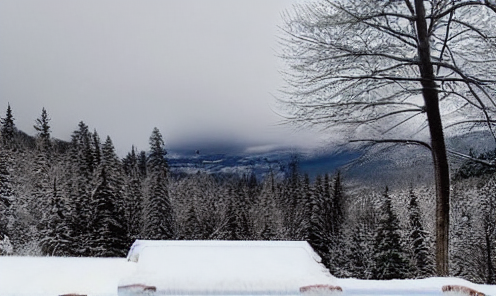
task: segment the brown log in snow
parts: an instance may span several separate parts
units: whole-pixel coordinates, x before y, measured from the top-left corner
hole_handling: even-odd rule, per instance
[[[442,291],[445,292],[455,292],[466,295],[473,296],[485,296],[485,294],[477,291],[473,289],[464,286],[458,285],[446,285],[442,287]]]

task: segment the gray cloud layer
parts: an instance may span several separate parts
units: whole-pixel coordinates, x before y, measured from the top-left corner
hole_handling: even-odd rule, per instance
[[[101,137],[111,136],[120,153],[128,151],[133,143],[141,149],[147,149],[148,138],[155,125],[161,130],[169,146],[175,146],[207,140],[211,142],[230,142],[248,146],[283,144],[307,144],[314,141],[314,135],[303,133],[295,134],[276,124],[281,120],[270,108],[274,105],[272,96],[281,85],[278,62],[275,53],[277,29],[282,11],[290,7],[297,0],[248,0],[102,1],[25,0],[0,2],[0,109],[5,110],[9,101],[13,109],[17,126],[29,133],[34,134],[32,126],[44,106],[52,118],[53,136],[68,140],[80,120],[97,129]]]

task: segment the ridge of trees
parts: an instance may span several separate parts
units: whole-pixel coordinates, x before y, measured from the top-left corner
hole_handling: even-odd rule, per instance
[[[150,151],[137,151],[134,147],[122,160],[117,156],[110,136],[102,141],[96,131],[91,132],[85,122],[80,122],[64,149],[59,149],[50,135],[50,121],[45,109],[36,122],[38,135],[28,142],[24,133],[16,131],[6,144],[0,144],[0,255],[96,256],[101,257],[125,256],[132,242],[137,239],[307,240],[322,259],[322,263],[336,276],[351,276],[364,279],[419,278],[434,275],[433,225],[428,218],[433,215],[432,188],[410,187],[403,190],[377,192],[366,188],[348,187],[340,173],[319,175],[313,180],[300,172],[298,158],[291,159],[286,176],[271,171],[259,180],[254,174],[214,176],[206,173],[170,176],[163,136],[156,127],[150,135]],[[494,280],[495,268],[494,242],[496,237],[492,221],[496,212],[494,173],[475,180],[470,178],[455,183],[450,244],[452,248],[450,273],[477,282],[490,282]]]

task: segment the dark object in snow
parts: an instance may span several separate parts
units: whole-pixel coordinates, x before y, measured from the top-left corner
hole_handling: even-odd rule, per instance
[[[80,294],[63,294],[61,295],[58,296],[86,296],[88,295]]]
[[[445,292],[456,292],[464,295],[475,296],[485,296],[485,294],[477,291],[473,289],[464,286],[458,285],[446,285],[442,287],[442,291]]]
[[[154,286],[150,286],[142,284],[130,284],[132,285],[120,286],[118,287],[118,291],[119,295],[124,294],[122,295],[133,294],[139,294],[145,292],[156,292],[156,287]]]
[[[326,285],[309,285],[311,286],[306,286],[300,287],[300,293],[305,294],[313,294],[324,295],[328,293],[332,293],[341,292],[343,291],[341,287],[340,286]]]

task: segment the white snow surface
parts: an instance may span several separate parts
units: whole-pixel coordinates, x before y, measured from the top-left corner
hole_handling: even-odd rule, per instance
[[[121,281],[120,286],[136,284],[142,284],[156,287],[158,293],[169,295],[232,294],[245,294],[249,293],[262,294],[299,294],[300,287],[319,284],[328,285],[336,285],[336,280],[320,262],[320,258],[313,250],[307,242],[266,241],[136,241],[132,248],[128,257],[132,262],[137,261],[137,269],[134,275]]]
[[[91,296],[116,296],[118,281],[122,278],[128,276],[133,273],[136,266],[127,261],[125,258],[85,258],[63,257],[28,257],[0,256],[0,296],[54,296],[73,293]]]
[[[299,295],[299,287],[314,284],[328,284],[343,287],[343,296],[350,295],[361,296],[370,295],[447,296],[440,291],[443,285],[463,285],[489,295],[496,295],[496,286],[475,284],[456,278],[433,278],[418,280],[398,280],[382,281],[333,278],[318,262],[319,258],[306,243],[298,242],[223,242],[161,242],[137,241],[130,252],[128,258],[110,258],[28,257],[0,256],[0,296],[54,296],[73,293],[91,296],[118,296],[118,285],[137,284],[153,285],[158,288],[156,294],[205,295],[255,294],[262,295]]]

